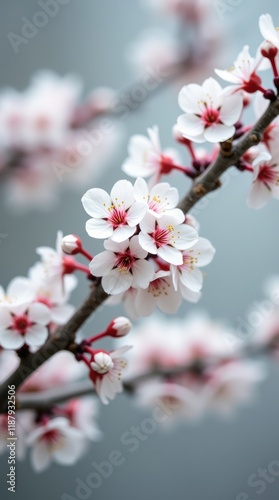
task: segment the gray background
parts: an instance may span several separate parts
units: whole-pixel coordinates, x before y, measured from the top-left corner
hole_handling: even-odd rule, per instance
[[[201,423],[180,425],[170,432],[157,430],[132,454],[120,443],[121,435],[132,427],[139,425],[148,414],[136,409],[128,397],[122,396],[101,411],[101,426],[106,438],[100,443],[94,444],[82,461],[72,468],[52,467],[40,475],[35,475],[27,461],[18,466],[16,498],[61,499],[64,492],[75,497],[75,477],[85,478],[93,470],[90,462],[106,460],[112,450],[121,450],[126,461],[89,497],[100,500],[112,497],[127,499],[158,498],[165,500],[173,497],[179,500],[235,500],[240,492],[245,491],[251,500],[258,497],[255,490],[247,485],[248,477],[260,467],[266,468],[271,461],[279,460],[278,439],[278,389],[279,373],[278,366],[270,364],[270,377],[259,389],[257,398],[248,408],[240,409],[232,419],[206,417]],[[107,85],[117,89],[125,88],[128,82],[133,82],[133,76],[123,57],[125,48],[142,30],[158,21],[151,13],[143,9],[139,1],[113,0],[70,0],[28,44],[20,46],[19,55],[14,53],[6,36],[10,31],[20,33],[22,24],[21,16],[31,17],[40,8],[35,0],[12,0],[1,4],[1,41],[0,45],[1,65],[0,87],[10,85],[22,90],[26,87],[34,71],[44,68],[52,69],[62,75],[74,71],[84,79],[85,93],[97,85]],[[212,317],[229,319],[236,327],[252,302],[262,298],[262,285],[267,276],[278,271],[278,204],[273,201],[262,211],[249,210],[246,205],[246,196],[251,178],[246,174],[233,177],[229,185],[198,214],[202,235],[208,237],[217,249],[216,257],[208,269],[204,292],[199,307],[207,310]],[[1,265],[1,284],[5,286],[13,276],[25,274],[34,261],[36,245],[53,244],[57,229],[80,234],[89,246],[93,242],[85,235],[84,224],[87,217],[81,206],[79,192],[64,191],[55,212],[45,214],[33,212],[18,216],[10,215],[1,202],[0,232],[9,235],[0,245]],[[138,132],[143,133],[147,126],[159,123],[164,146],[172,145],[170,130],[178,115],[177,92],[173,87],[159,93],[126,121],[127,135],[114,161],[109,179],[101,178],[98,185],[109,189],[113,181],[119,179],[119,167],[125,156],[128,135]],[[227,41],[225,67],[230,67],[235,56],[246,42],[254,50],[261,39],[257,27],[259,14],[269,11],[278,22],[279,13],[274,0],[248,2],[244,0],[224,18]],[[94,316],[94,329],[104,326],[108,317],[113,317],[115,310],[105,309]],[[268,500],[278,499],[279,477],[259,497]],[[74,298],[76,305],[86,293],[86,283],[82,280]],[[1,457],[1,476],[6,472],[6,458]],[[1,497],[8,498],[5,485],[1,479]],[[181,177],[174,176],[174,182],[182,184]],[[92,319],[84,333],[93,329]],[[193,308],[187,304],[181,314]]]

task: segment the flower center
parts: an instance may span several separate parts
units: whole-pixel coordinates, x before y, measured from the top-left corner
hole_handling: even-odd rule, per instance
[[[31,326],[31,324],[26,314],[19,316],[14,316],[13,321],[12,329],[16,331],[20,334],[23,335],[25,334],[27,329]]]
[[[219,117],[220,113],[219,110],[217,110],[213,108],[206,107],[201,116],[202,119],[204,123],[207,127],[212,125],[214,123],[218,123],[219,121]]]
[[[52,429],[47,431],[42,435],[41,440],[46,442],[48,447],[49,448],[53,451],[60,448],[63,448],[65,440],[65,439],[57,429]]]
[[[136,259],[131,255],[130,251],[126,251],[125,253],[120,253],[118,254],[118,258],[116,262],[116,266],[120,272],[128,273],[131,270]]]
[[[168,244],[170,239],[170,233],[174,230],[173,226],[168,226],[168,228],[161,228],[157,226],[157,227],[153,233],[152,232],[152,236],[154,240],[157,247],[158,248],[159,248]]]
[[[163,278],[158,278],[156,279],[150,283],[148,290],[149,291],[147,292],[152,294],[154,298],[160,297],[162,295],[168,295],[168,289],[170,288],[170,284]]]
[[[258,180],[268,185],[269,184],[274,184],[278,186],[279,184],[279,173],[273,169],[277,165],[272,165],[266,164],[261,166],[259,172],[258,176]]]
[[[109,210],[110,214],[108,218],[108,221],[112,224],[113,228],[117,228],[119,225],[123,225],[126,224],[127,214],[125,210],[120,208],[116,208],[113,206],[109,208]]]

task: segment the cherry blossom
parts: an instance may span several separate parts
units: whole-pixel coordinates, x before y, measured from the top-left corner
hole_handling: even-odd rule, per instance
[[[204,238],[199,238],[198,242],[190,249],[182,252],[183,260],[183,264],[177,266],[171,265],[171,270],[175,289],[178,289],[179,284],[186,287],[193,292],[198,292],[201,290],[203,282],[203,274],[199,268],[209,264],[212,260],[215,254],[215,250],[209,241]]]
[[[163,215],[170,215],[177,218],[179,224],[182,218],[181,214],[181,210],[175,208],[179,201],[179,197],[177,189],[172,187],[167,183],[162,183],[156,184],[149,192],[148,186],[144,179],[138,178],[135,183],[135,196],[136,200],[145,203],[147,207],[147,212],[154,216],[154,217],[159,218]]]
[[[66,418],[58,417],[41,424],[32,432],[28,435],[28,444],[32,446],[31,453],[31,463],[36,472],[40,472],[46,469],[50,464],[52,460],[61,465],[74,465],[81,456],[85,447],[85,439],[82,431],[71,426]]]
[[[184,86],[179,94],[179,105],[185,113],[178,118],[177,123],[179,129],[183,136],[195,142],[203,142],[207,141],[213,143],[225,141],[234,135],[235,131],[234,125],[238,120],[242,110],[243,103],[241,95],[227,95],[218,82],[212,78],[208,78],[202,85],[192,84]]]
[[[110,400],[114,399],[115,395],[123,391],[121,379],[123,370],[126,368],[127,363],[123,355],[132,347],[126,346],[108,353],[104,351],[98,351],[93,357],[93,359],[90,364],[91,367],[90,376],[93,382],[97,393],[103,403],[108,404]]]
[[[192,247],[198,240],[198,233],[192,227],[182,223],[185,218],[183,213],[181,212],[180,224],[179,225],[176,217],[165,215],[158,219],[149,214],[148,213],[140,224],[141,232],[139,235],[139,242],[142,248],[153,255],[157,255],[167,262],[176,265],[180,265],[183,263],[183,259],[181,251]]]
[[[98,415],[99,411],[99,405],[96,400],[91,397],[85,398],[73,399],[68,402],[66,406],[60,407],[59,409],[69,420],[71,426],[78,429],[82,432],[85,437],[92,441],[98,441],[102,436],[102,434],[98,427],[96,423],[96,419]]]
[[[31,347],[36,347],[42,345],[46,341],[48,334],[47,326],[50,322],[50,311],[47,306],[39,303],[32,303],[27,305],[23,304],[6,308],[0,307],[0,345],[7,349],[19,349],[25,344]]]
[[[102,277],[102,285],[106,293],[114,295],[125,291],[132,287],[147,288],[154,274],[154,269],[151,263],[146,260],[147,255],[147,251],[140,246],[138,236],[135,236],[128,240],[118,243],[111,240],[104,241],[105,251],[96,255],[89,265],[90,270],[93,276]]]
[[[136,297],[132,298],[132,304],[126,302],[126,308],[133,317],[137,318],[149,316],[157,306],[162,311],[169,314],[175,314],[181,305],[182,298],[181,293],[174,289],[171,277],[170,272],[166,271],[157,271],[154,276],[154,277],[150,282],[148,288],[137,291]]]
[[[127,158],[122,166],[122,170],[131,177],[144,177],[153,176],[154,181],[157,181],[162,173],[168,173],[180,160],[177,153],[174,149],[170,149],[162,150],[159,135],[159,130],[157,126],[147,129],[148,137],[141,135],[136,135],[132,136],[129,142],[128,149],[129,157]]]
[[[6,292],[0,285],[0,308],[6,307],[8,308],[12,306],[16,307],[23,304],[27,304],[31,302],[34,298],[34,293],[31,282],[27,278],[21,277],[17,277],[12,280],[8,286]]]
[[[259,209],[266,205],[271,197],[279,199],[279,164],[278,160],[267,152],[261,152],[253,163],[254,172],[253,175],[253,182],[248,197],[248,207]]]
[[[122,242],[133,235],[135,233],[137,224],[141,221],[146,211],[146,204],[142,202],[136,202],[134,194],[134,189],[131,183],[126,180],[121,180],[116,182],[111,191],[110,195],[104,190],[97,188],[89,189],[82,198],[82,203],[85,210],[92,218],[87,221],[86,225],[86,229],[89,235],[94,238],[107,238],[111,237],[112,241]]]
[[[263,57],[259,50],[256,57],[256,58],[251,57],[249,50],[249,46],[245,45],[235,61],[233,67],[229,70],[223,70],[215,69],[215,73],[221,78],[226,81],[235,84],[231,87],[226,87],[228,92],[230,88],[232,91],[243,90],[249,93],[253,93],[261,89],[261,80],[257,73],[257,69],[267,69],[266,65],[263,66]]]

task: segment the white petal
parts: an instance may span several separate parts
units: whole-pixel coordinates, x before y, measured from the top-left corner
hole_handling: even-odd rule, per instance
[[[197,265],[200,267],[206,266],[207,265],[211,262],[213,258],[215,253],[215,249],[212,245],[208,239],[200,237],[198,242],[197,243],[193,248],[193,255],[197,257],[198,261]]]
[[[89,236],[94,237],[92,238],[102,239],[109,238],[113,233],[113,226],[107,220],[101,219],[89,219],[86,223],[86,230]]]
[[[130,241],[130,249],[133,256],[140,259],[144,259],[147,255],[147,251],[142,248],[139,242],[139,236],[133,236]]]
[[[247,203],[250,208],[259,209],[266,205],[268,202],[271,196],[271,192],[263,183],[259,181],[255,181],[252,185],[249,192],[248,197]]]
[[[111,270],[115,265],[116,258],[114,253],[110,251],[104,251],[94,257],[92,261],[90,262],[89,267],[90,271],[93,276],[101,277],[110,272]]]
[[[145,260],[139,260],[134,263],[133,268],[133,287],[147,288],[151,280],[153,279],[154,275],[154,270],[153,265],[149,262]]]
[[[135,232],[136,231],[136,227],[131,227],[127,225],[119,225],[113,232],[112,237],[111,235],[111,240],[117,243],[119,243],[125,241],[131,237]]]
[[[25,335],[25,342],[30,346],[40,346],[44,344],[47,339],[48,335],[48,331],[46,327],[37,324],[30,327],[28,329]]]
[[[42,441],[37,441],[34,445],[31,451],[30,460],[31,458],[31,463],[35,471],[40,472],[47,468],[49,465],[51,460],[51,456],[48,448],[46,444]]]
[[[46,305],[39,303],[34,303],[29,307],[28,318],[29,318],[31,322],[38,323],[42,325],[47,325],[50,321],[50,310]]]
[[[243,106],[243,100],[241,95],[235,95],[231,96],[225,97],[220,111],[220,119],[225,125],[229,126],[233,125],[239,120]]]
[[[94,188],[87,191],[84,195],[81,200],[84,208],[87,213],[92,217],[97,218],[102,218],[107,217],[108,213],[108,209],[111,205],[111,199],[109,195],[104,189]]]
[[[11,330],[1,330],[0,333],[0,345],[5,349],[14,349],[14,350],[18,349],[23,346],[25,342],[24,337],[19,334],[18,333]]]
[[[157,247],[155,243],[153,238],[148,234],[143,234],[145,233],[140,232],[139,237],[139,243],[142,248],[147,252],[156,255],[157,253]]]
[[[134,194],[134,190],[132,185],[130,181],[124,180],[120,180],[116,182],[111,191],[111,198],[115,207],[121,206],[125,209],[129,208],[134,202],[135,201]]]
[[[183,87],[180,91],[178,97],[178,103],[182,110],[186,112],[186,113],[190,113],[194,114],[199,113],[200,109],[198,102],[204,100],[204,94],[203,90],[201,86],[196,84],[190,84]]]
[[[147,207],[145,203],[141,202],[135,202],[130,208],[127,213],[127,223],[131,226],[133,227],[140,223],[144,217],[147,210]]]
[[[11,313],[10,312],[5,306],[1,307],[0,308],[0,330],[5,329],[11,326],[13,322]]]
[[[157,302],[155,298],[152,293],[151,293],[146,290],[139,290],[135,300],[136,309],[139,315],[144,317],[147,316],[151,315],[155,308],[156,308]]]
[[[233,126],[228,126],[220,124],[214,124],[206,129],[204,133],[204,138],[209,142],[215,143],[218,142],[223,142],[227,140],[233,136],[235,132],[235,127]]]
[[[187,271],[189,270],[182,269],[180,273],[180,280],[184,286],[188,287],[191,291],[195,292],[199,292],[201,290],[203,282],[203,277],[202,272],[197,268],[193,268],[195,269]]]
[[[215,73],[221,78],[226,81],[236,84],[240,84],[240,78],[233,73],[233,71],[223,70],[215,69]]]
[[[134,193],[136,201],[144,202],[147,203],[149,195],[149,190],[146,181],[140,177],[138,177],[134,185]]]
[[[179,250],[175,248],[168,245],[165,245],[165,246],[158,249],[158,254],[162,259],[171,264],[177,265],[181,265],[183,261],[182,254]]]
[[[116,295],[125,291],[129,289],[132,284],[133,278],[131,272],[124,272],[117,270],[119,269],[114,269],[102,278],[102,285],[106,293],[113,295]]]
[[[272,18],[269,13],[264,15],[261,15],[259,19],[259,27],[262,35],[264,39],[270,42],[276,46],[278,48],[279,48],[279,44],[278,35],[273,22]]]
[[[192,138],[194,136],[198,136],[204,132],[204,124],[201,118],[195,115],[187,114],[183,114],[185,115],[180,115],[177,120],[177,125],[179,129],[183,136],[187,137],[189,134]]]

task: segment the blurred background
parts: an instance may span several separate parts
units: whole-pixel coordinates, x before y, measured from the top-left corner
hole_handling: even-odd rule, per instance
[[[158,429],[142,442],[136,452],[131,453],[121,443],[121,436],[133,426],[138,426],[149,413],[136,408],[128,396],[122,395],[101,410],[100,423],[105,438],[99,443],[94,443],[84,458],[73,467],[57,467],[53,465],[44,473],[37,475],[32,471],[28,461],[18,464],[16,498],[66,499],[75,498],[76,477],[84,480],[93,470],[91,463],[107,460],[111,451],[120,450],[125,460],[122,466],[114,469],[113,474],[88,496],[84,491],[84,498],[107,499],[111,496],[124,499],[158,498],[165,500],[170,498],[196,500],[253,500],[256,496],[255,490],[247,484],[249,476],[279,459],[278,438],[278,395],[279,367],[270,361],[270,376],[260,387],[253,403],[238,410],[233,417],[226,419],[206,416],[200,423],[182,424],[167,431]],[[35,0],[14,0],[1,6],[1,63],[0,88],[11,87],[21,91],[27,87],[33,74],[40,69],[49,69],[62,76],[71,73],[79,75],[83,82],[84,98],[94,87],[107,86],[121,92],[138,79],[129,61],[129,46],[143,32],[156,26],[171,34],[177,31],[176,23],[147,8],[140,0],[128,1],[69,0],[52,19],[15,52],[7,35],[11,32],[21,34],[23,16],[29,19],[41,8]],[[246,200],[251,178],[247,174],[231,175],[223,190],[194,212],[201,225],[201,235],[209,238],[217,250],[213,263],[207,269],[202,299],[197,305],[183,304],[178,314],[182,316],[195,309],[204,310],[213,318],[221,318],[238,328],[252,304],[263,297],[263,285],[270,275],[278,273],[278,204],[273,200],[261,211],[247,209]],[[109,190],[114,182],[125,175],[119,170],[127,154],[127,142],[132,133],[145,133],[146,127],[159,124],[163,147],[175,146],[171,131],[180,111],[177,102],[177,95],[186,77],[153,93],[148,100],[122,120],[118,143],[103,174],[83,188],[72,190],[60,185],[58,204],[46,213],[35,209],[15,215],[3,201],[4,194],[1,188],[0,215],[0,243],[1,285],[5,287],[14,276],[25,275],[36,259],[35,248],[42,245],[54,246],[57,230],[80,235],[89,249],[97,253],[84,229],[87,218],[80,201],[82,194],[93,185]],[[275,0],[224,2],[212,1],[210,17],[222,32],[217,67],[229,68],[244,44],[249,44],[253,54],[262,40],[258,28],[258,15],[268,12],[278,21],[278,9]],[[85,335],[102,328],[117,314],[115,309],[104,307],[84,327]],[[279,476],[260,494],[263,499],[278,500]],[[177,186],[182,196],[188,186],[187,180],[176,174],[166,180]],[[82,278],[72,300],[77,306],[86,294],[87,282]],[[199,81],[213,74],[214,65],[207,73],[192,77]],[[5,483],[1,480],[1,498],[9,498]],[[6,469],[6,457],[1,456],[2,477]],[[246,120],[254,120],[252,111]]]

